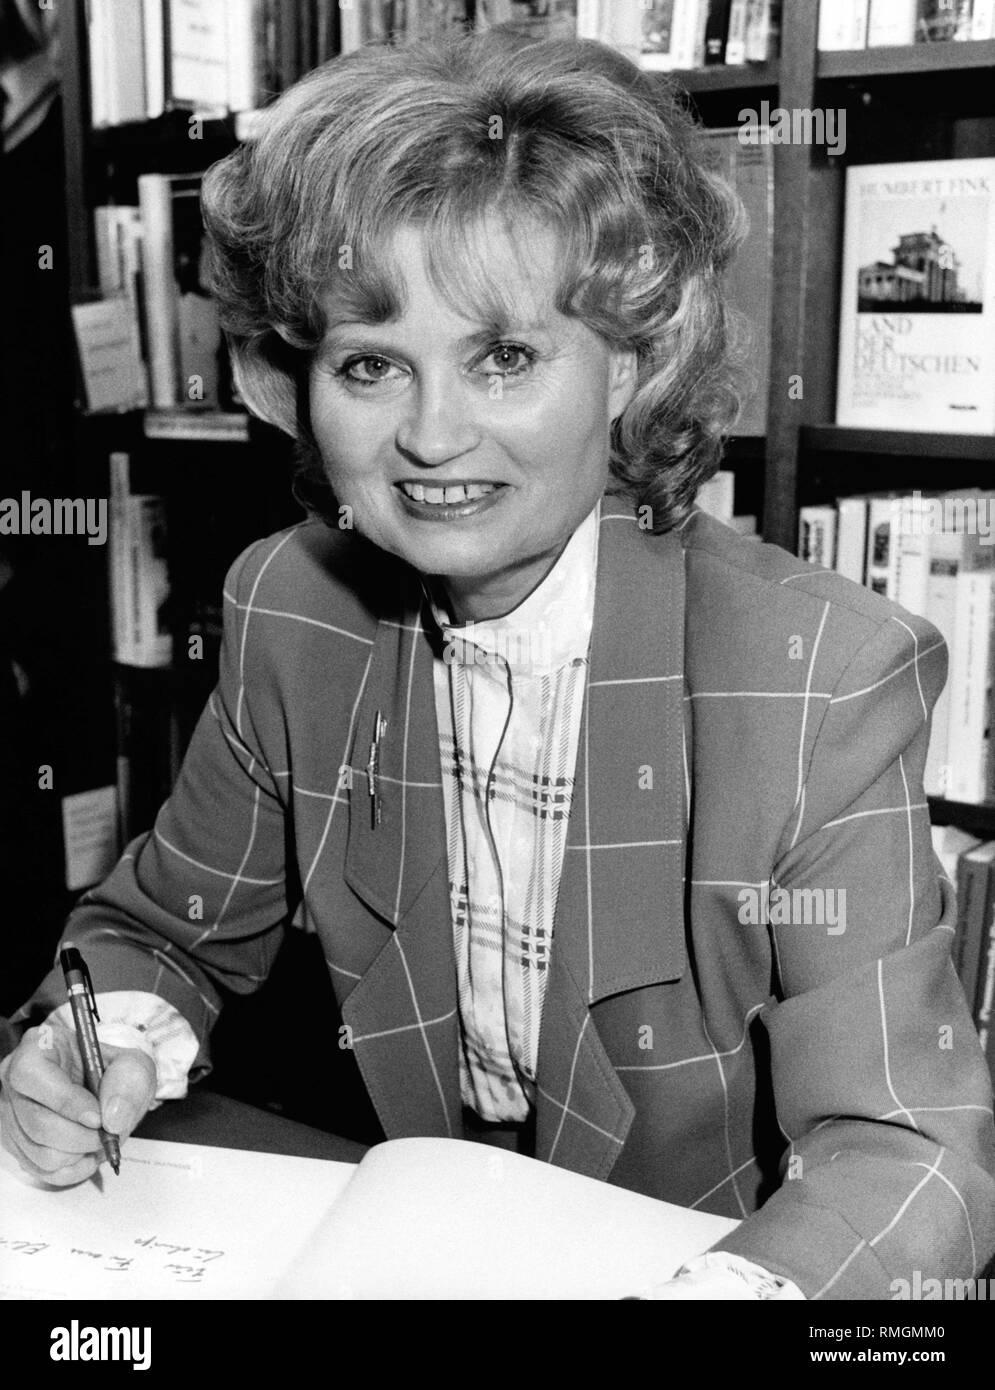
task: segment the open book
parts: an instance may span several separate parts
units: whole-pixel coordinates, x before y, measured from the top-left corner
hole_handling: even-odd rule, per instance
[[[355,1164],[137,1139],[127,1142],[118,1178],[104,1164],[95,1178],[70,1190],[44,1187],[6,1165],[0,1168],[0,1297],[8,1299],[249,1299],[614,1298],[643,1291],[669,1277],[684,1260],[709,1248],[738,1223],[730,1219],[681,1208],[497,1148],[466,1141],[408,1137],[379,1144]]]

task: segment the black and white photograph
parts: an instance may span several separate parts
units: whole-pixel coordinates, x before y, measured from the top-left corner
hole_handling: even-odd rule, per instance
[[[313,1333],[312,1304],[681,1302],[682,1352],[737,1369],[756,1335],[748,1304],[774,1301],[782,1369],[820,1362],[969,1364],[983,1353],[984,1315],[948,1305],[995,1299],[995,0],[0,0],[3,332],[0,525],[0,1299],[11,1304],[10,1354],[24,1376],[64,1360],[178,1376],[196,1344],[204,1373],[250,1374],[258,1336],[291,1367]],[[740,1304],[718,1340],[705,1304]]]

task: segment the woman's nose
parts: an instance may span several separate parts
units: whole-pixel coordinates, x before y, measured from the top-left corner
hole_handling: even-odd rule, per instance
[[[473,449],[479,440],[478,430],[456,384],[441,382],[419,385],[412,394],[410,407],[397,428],[396,441],[398,449],[412,459],[426,466],[438,466]]]

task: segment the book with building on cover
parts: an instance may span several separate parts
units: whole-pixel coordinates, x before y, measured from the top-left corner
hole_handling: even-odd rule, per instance
[[[849,167],[847,173],[836,423],[845,426],[959,433],[995,434],[995,157]]]

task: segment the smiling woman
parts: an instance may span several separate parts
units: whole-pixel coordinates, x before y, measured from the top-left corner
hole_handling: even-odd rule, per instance
[[[386,1137],[425,1135],[491,1142],[664,1200],[738,1219],[735,1229],[673,1278],[664,1250],[652,1298],[890,1298],[897,1277],[970,1278],[995,1250],[995,1151],[991,1086],[949,954],[956,898],[933,853],[921,775],[947,656],[937,629],[877,594],[715,522],[694,504],[735,414],[737,377],[719,279],[742,229],[736,198],[698,163],[694,128],[663,87],[596,42],[523,40],[497,30],[431,47],[361,49],[314,72],[269,108],[260,137],[212,169],[204,184],[215,288],[244,400],[299,441],[301,494],[316,515],[249,548],[228,574],[220,677],[170,801],[66,925],[99,986],[106,1069],[96,1116],[54,973],[17,1015],[24,1039],[2,1066],[2,1138],[24,1167],[62,1186],[90,1177],[100,1158],[99,1126],[126,1137],[152,1099],[175,1099],[210,1068],[209,1037],[226,992],[252,992],[266,979],[288,922],[317,935],[343,1024],[327,1045],[350,1045]]]

